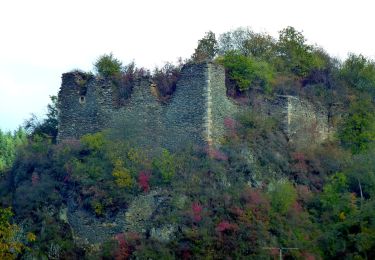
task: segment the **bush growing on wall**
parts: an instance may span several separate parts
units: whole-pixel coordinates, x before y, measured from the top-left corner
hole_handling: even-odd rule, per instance
[[[175,91],[181,68],[181,63],[179,66],[175,66],[171,63],[167,62],[161,69],[157,68],[154,70],[152,78],[153,83],[155,84],[159,93],[160,97],[166,97],[171,95]]]
[[[108,54],[105,54],[99,57],[95,63],[94,62],[94,66],[96,73],[100,76],[108,78],[107,77],[115,76],[121,73],[122,68],[122,64],[119,60],[114,57],[112,53]]]
[[[118,105],[123,105],[125,102],[131,95],[135,82],[135,80],[137,76],[137,72],[138,72],[134,62],[132,62],[123,67],[123,72],[116,75],[112,81],[115,87],[115,93],[117,94],[116,101]]]

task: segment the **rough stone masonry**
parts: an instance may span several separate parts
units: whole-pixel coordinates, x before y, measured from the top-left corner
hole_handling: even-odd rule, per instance
[[[123,106],[115,105],[115,92],[111,80],[94,77],[85,78],[85,74],[78,72],[63,73],[61,86],[58,96],[59,123],[58,142],[68,139],[76,139],[87,133],[92,133],[111,128],[116,134],[130,141],[136,145],[151,148],[166,148],[174,151],[188,145],[212,145],[217,146],[225,132],[224,121],[225,117],[234,117],[237,112],[243,108],[226,95],[225,70],[222,66],[210,62],[199,64],[188,64],[182,68],[175,92],[168,102],[160,102],[152,90],[149,80],[145,78],[137,79],[131,96]],[[318,108],[309,102],[293,96],[278,96],[274,101],[266,105],[265,114],[275,116],[283,122],[283,129],[290,139],[309,134],[307,130],[314,130],[317,139],[322,140],[328,137],[328,114],[324,109]]]

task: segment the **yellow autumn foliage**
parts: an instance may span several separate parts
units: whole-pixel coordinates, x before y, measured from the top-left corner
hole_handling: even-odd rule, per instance
[[[133,182],[132,177],[129,170],[124,167],[122,161],[120,160],[116,160],[114,163],[114,168],[112,174],[112,175],[115,179],[116,184],[121,188],[127,188],[132,186]]]

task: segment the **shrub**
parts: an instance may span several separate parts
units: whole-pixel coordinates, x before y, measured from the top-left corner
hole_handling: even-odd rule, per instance
[[[293,186],[289,181],[285,180],[281,180],[279,181],[271,182],[268,188],[268,193],[270,196],[271,202],[271,206],[274,211],[282,214],[286,213],[291,206],[293,205],[296,200],[297,196],[297,192]]]
[[[123,188],[127,187],[131,187],[133,183],[133,181],[129,170],[124,167],[122,161],[120,160],[116,160],[114,164],[114,168],[112,174],[113,177],[115,177],[115,181],[118,186],[118,187]]]
[[[157,68],[156,67],[153,73],[152,80],[152,81],[156,86],[158,93],[156,93],[159,98],[167,97],[169,96],[175,91],[181,68],[181,66],[175,66],[171,63],[166,63],[161,69]]]
[[[102,132],[97,132],[99,133],[92,134],[88,134],[84,135],[81,139],[81,141],[85,147],[86,146],[89,149],[94,152],[97,152],[101,150],[105,144],[104,135]]]
[[[153,162],[154,169],[158,172],[159,172],[165,182],[169,182],[175,174],[176,171],[175,158],[168,150],[164,149],[163,148],[161,156]]]
[[[151,175],[150,173],[145,171],[141,171],[139,174],[138,179],[138,183],[140,187],[144,192],[148,192],[150,188],[149,183],[150,175]]]
[[[259,86],[267,92],[271,92],[271,87],[274,76],[274,72],[272,67],[267,63],[262,61],[258,61],[250,57],[246,57],[237,53],[233,51],[229,52],[220,59],[219,58],[219,62],[222,63],[227,70],[229,75],[230,80],[232,80],[240,91],[245,91],[250,88]]]
[[[94,67],[96,72],[99,76],[106,77],[104,78],[115,76],[121,73],[122,65],[122,64],[119,60],[114,57],[112,53],[108,54],[105,54],[99,57],[95,63],[94,62]]]
[[[17,255],[24,249],[24,245],[18,241],[17,242],[16,236],[19,229],[16,225],[10,223],[9,221],[13,214],[10,208],[0,208],[0,259],[16,259]]]
[[[137,76],[136,73],[137,75],[136,67],[134,62],[132,62],[125,66],[124,67],[123,73],[116,74],[116,75],[113,80],[113,83],[115,87],[115,95],[116,93],[115,101],[116,101],[118,105],[123,105],[127,99],[131,96],[132,91],[135,84],[135,80]]]

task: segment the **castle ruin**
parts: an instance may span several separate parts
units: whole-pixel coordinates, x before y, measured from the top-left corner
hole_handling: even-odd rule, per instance
[[[61,88],[58,95],[59,125],[57,142],[69,139],[76,139],[87,133],[92,133],[106,129],[112,129],[138,145],[150,147],[162,147],[172,150],[176,150],[189,144],[204,146],[205,145],[218,145],[225,132],[224,119],[228,117],[232,117],[243,108],[227,95],[227,91],[225,83],[225,70],[222,66],[210,62],[199,64],[188,64],[183,67],[177,85],[176,90],[167,102],[160,102],[153,89],[154,87],[147,78],[137,78],[131,96],[123,106],[116,106],[115,101],[116,96],[111,80],[102,78],[92,77],[85,80],[82,72],[72,72],[63,74]],[[272,101],[267,103],[262,110],[267,115],[273,116],[281,120],[285,134],[291,139],[301,134],[308,134],[307,129],[313,129],[317,134],[316,138],[322,140],[328,137],[328,114],[324,109],[318,108],[309,102],[293,96],[278,96]]]

